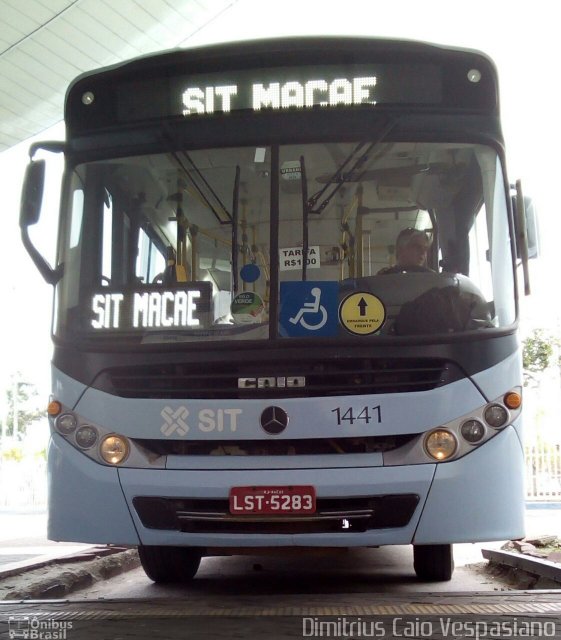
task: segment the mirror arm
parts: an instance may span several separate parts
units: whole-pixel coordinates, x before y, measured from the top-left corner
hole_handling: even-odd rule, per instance
[[[52,285],[56,285],[63,275],[63,265],[59,265],[56,269],[52,269],[50,265],[46,261],[33,244],[28,233],[28,227],[21,227],[21,234],[22,242],[33,262],[47,283]]]
[[[29,150],[29,157],[31,161],[38,150],[43,150],[54,153],[64,153],[66,149],[66,143],[61,141],[40,141],[31,144]]]

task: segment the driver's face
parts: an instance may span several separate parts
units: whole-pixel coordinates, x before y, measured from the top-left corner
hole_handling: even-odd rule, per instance
[[[408,243],[403,246],[400,250],[398,258],[398,264],[405,267],[420,266],[425,266],[428,248],[428,243],[427,239],[420,236],[412,237]]]

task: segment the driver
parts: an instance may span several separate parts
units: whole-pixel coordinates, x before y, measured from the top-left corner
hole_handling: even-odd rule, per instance
[[[431,245],[431,241],[427,233],[423,230],[411,228],[404,228],[398,235],[396,241],[396,257],[397,261],[395,266],[381,269],[377,274],[385,274],[398,273],[409,270],[414,271],[432,271],[426,266],[427,258],[427,253]]]

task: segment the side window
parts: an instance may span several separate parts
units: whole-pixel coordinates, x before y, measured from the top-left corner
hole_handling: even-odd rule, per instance
[[[102,285],[106,286],[111,283],[112,275],[112,262],[113,230],[113,214],[112,199],[109,193],[106,193],[106,199],[104,203],[103,212],[102,251],[102,262],[101,269]]]
[[[98,203],[101,214],[101,252],[99,268],[99,278],[102,286],[121,286],[127,284],[134,275],[134,271],[136,256],[135,226],[127,212],[123,210],[120,199],[117,194],[104,188],[101,195],[102,199]]]
[[[83,189],[77,189],[73,191],[72,198],[70,229],[69,248],[72,249],[78,246],[80,240],[82,225],[84,206],[84,194]]]
[[[493,300],[493,290],[491,272],[491,264],[489,258],[489,244],[486,209],[484,205],[477,214],[469,233],[469,248],[470,252],[469,273],[470,278],[482,292],[487,301]]]
[[[136,262],[135,273],[136,277],[143,283],[152,283],[156,277],[164,271],[166,264],[164,257],[155,244],[144,229],[140,228],[138,238],[137,258]]]

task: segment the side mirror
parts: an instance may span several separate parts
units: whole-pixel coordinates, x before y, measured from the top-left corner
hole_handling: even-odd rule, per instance
[[[20,207],[20,228],[23,245],[43,277],[50,284],[56,284],[62,275],[62,267],[53,269],[33,244],[29,235],[29,227],[36,224],[40,217],[45,182],[46,164],[45,160],[33,160],[33,156],[38,149],[43,149],[50,152],[57,153],[64,152],[64,143],[58,142],[39,142],[31,145],[29,154],[31,158],[25,172]]]
[[[523,270],[525,295],[529,295],[531,291],[530,286],[530,282],[528,262],[529,256],[528,227],[525,207],[527,198],[523,197],[522,184],[519,179],[515,186],[516,191],[513,198],[514,214],[514,218],[516,233],[516,252]]]
[[[526,227],[526,233],[528,248],[528,258],[531,259],[538,258],[540,254],[540,244],[539,221],[539,217],[533,201],[530,197],[524,196],[525,207]]]
[[[20,210],[20,228],[23,229],[35,224],[39,221],[42,202],[45,177],[45,160],[31,160],[27,167],[25,173],[22,191]]]

